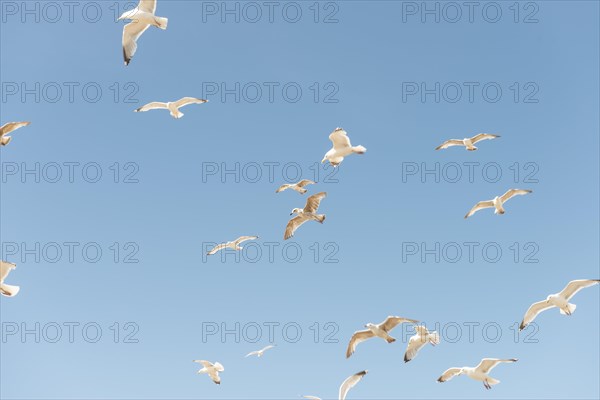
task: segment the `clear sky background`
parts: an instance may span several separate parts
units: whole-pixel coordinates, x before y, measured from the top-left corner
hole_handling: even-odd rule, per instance
[[[66,4],[57,2],[60,15],[43,3],[1,1],[1,122],[28,120],[33,124],[16,132],[10,145],[1,149],[1,258],[19,264],[6,282],[22,286],[17,297],[0,299],[2,328],[0,397],[10,399],[293,399],[304,393],[334,399],[341,381],[364,368],[370,372],[350,393],[348,399],[539,398],[599,398],[599,287],[585,289],[572,300],[579,308],[570,318],[549,310],[516,339],[514,330],[529,305],[561,290],[570,279],[598,278],[599,207],[599,7],[597,1],[477,2],[471,21],[465,5],[460,17],[444,3],[426,2],[441,15],[422,14],[422,2],[369,1],[276,3],[270,23],[269,8],[259,1],[262,16],[254,23],[256,9],[239,2],[240,21],[223,12],[224,2],[159,1],[157,15],[170,18],[166,32],[152,27],[140,38],[138,53],[126,68],[121,53],[122,22],[114,22],[124,2],[75,3],[71,21]],[[368,322],[380,322],[389,314],[417,319],[443,334],[439,347],[426,346],[408,365],[402,359],[410,329],[397,327],[393,345],[378,339],[361,344],[352,358],[344,359],[349,336]],[[306,198],[294,192],[274,193],[279,184],[295,178],[297,166],[302,177],[319,180],[308,192],[328,191],[320,210],[328,216],[324,224],[304,224],[284,251],[283,233],[291,208],[303,206]],[[517,364],[498,366],[491,375],[503,382],[489,391],[464,376],[440,385],[434,381],[447,367],[475,366],[483,357],[520,358]],[[333,177],[325,167],[315,168],[331,145],[327,136],[337,125],[346,129],[353,143],[367,146],[367,154],[347,158]],[[532,189],[533,194],[510,200],[502,217],[487,209],[465,221],[462,216],[479,200],[491,199],[512,187]],[[185,117],[176,121],[165,111],[131,112],[147,102],[175,100],[184,96],[207,97],[211,102],[184,108]],[[241,235],[260,235],[236,260],[233,254],[205,259],[206,243],[231,240]],[[476,153],[457,148],[433,151],[445,139],[467,137],[479,132],[500,133],[501,139],[481,143]],[[217,360],[225,366],[220,387],[197,373],[193,359]],[[243,356],[269,343],[269,324],[273,322],[275,348],[260,359]],[[430,90],[439,82],[439,99],[408,92],[423,85]],[[205,331],[216,326],[239,334],[207,336]],[[220,175],[222,168],[234,169],[237,161],[241,175]],[[221,84],[234,91],[239,82],[239,92],[222,97]],[[439,168],[439,179],[421,170]],[[475,243],[472,260],[464,243]],[[39,177],[21,172],[38,168]],[[256,325],[263,329],[255,344]],[[275,88],[270,102],[267,84]],[[298,86],[303,94],[293,103]]]

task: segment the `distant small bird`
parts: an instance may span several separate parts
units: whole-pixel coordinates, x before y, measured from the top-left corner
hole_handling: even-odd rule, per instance
[[[0,294],[1,294],[7,297],[12,297],[18,294],[20,287],[6,284],[4,282],[7,277],[12,270],[16,269],[16,264],[4,261],[0,261]]]
[[[258,236],[242,236],[238,238],[238,239],[224,243],[219,244],[212,248],[206,255],[213,255],[219,251],[227,248],[239,251],[243,249],[243,247],[238,245],[245,241],[258,239]]]
[[[270,349],[275,347],[275,345],[269,345],[260,350],[254,351],[253,351],[247,354],[245,357],[253,356],[255,355],[260,358],[261,357],[264,355],[264,352]]]
[[[207,374],[212,380],[216,384],[220,384],[221,380],[218,372],[224,372],[224,367],[218,362],[212,363],[208,361],[204,360],[193,360],[193,362],[199,363],[203,365],[203,368],[196,373],[201,374]]]
[[[116,20],[131,20],[132,22],[124,26],[122,40],[123,54],[125,65],[128,65],[135,54],[137,50],[137,41],[142,34],[148,29],[150,25],[155,26],[166,31],[168,22],[168,18],[159,17],[155,16],[157,0],[140,0],[137,7],[131,10],[125,12]]]
[[[323,400],[320,397],[308,395],[303,395],[305,396],[300,396],[302,397],[309,400]]]
[[[290,214],[291,215],[298,214],[288,222],[284,235],[284,240],[286,240],[293,236],[295,232],[301,225],[310,220],[314,220],[320,223],[324,221],[326,216],[323,214],[316,214],[318,210],[321,200],[326,197],[327,193],[325,192],[321,192],[309,197],[308,198],[304,209],[294,208]]]
[[[315,182],[307,179],[304,179],[294,184],[284,184],[279,187],[276,191],[276,193],[278,193],[284,191],[288,189],[291,189],[301,194],[305,194],[308,190],[303,187],[311,184],[315,184]]]
[[[574,280],[568,283],[562,291],[558,293],[549,295],[545,300],[532,304],[527,311],[520,325],[520,330],[522,330],[529,324],[542,312],[551,308],[555,307],[559,308],[561,315],[570,315],[576,310],[576,305],[568,303],[572,297],[582,289],[598,284],[600,280],[596,279],[587,280]]]
[[[329,138],[333,144],[333,148],[327,152],[321,162],[329,161],[332,166],[336,167],[345,159],[343,158],[353,154],[363,154],[368,150],[363,146],[352,146],[346,131],[338,127],[329,136]]]
[[[531,190],[513,189],[509,189],[506,193],[501,196],[496,196],[493,200],[482,201],[478,203],[465,215],[465,219],[471,216],[478,211],[487,208],[495,208],[494,214],[504,214],[505,212],[503,205],[508,200],[517,195],[525,195],[533,192]]]
[[[368,323],[364,326],[368,329],[360,331],[356,331],[352,336],[347,348],[346,357],[348,358],[355,352],[357,345],[364,341],[374,337],[380,337],[390,343],[394,342],[396,339],[390,336],[389,332],[401,323],[411,323],[415,324],[419,321],[396,316],[388,316],[385,321],[379,324]]]
[[[338,400],[345,400],[346,396],[350,389],[354,387],[368,372],[368,370],[364,370],[357,373],[347,378],[341,385],[339,389],[339,393]]]
[[[421,348],[425,346],[428,342],[433,346],[439,345],[440,341],[440,335],[435,331],[429,332],[425,326],[415,325],[414,327],[416,334],[410,338],[404,357],[404,361],[408,362],[415,358]]]
[[[473,145],[476,143],[483,140],[489,140],[501,137],[498,135],[484,133],[480,133],[470,138],[465,138],[461,140],[459,139],[451,139],[446,141],[435,149],[436,150],[445,149],[452,146],[465,146],[467,151],[474,151],[478,149]]]
[[[208,100],[195,98],[191,97],[185,97],[173,102],[169,102],[165,103],[161,102],[152,102],[145,105],[133,111],[136,112],[144,112],[155,109],[166,109],[170,111],[170,115],[177,120],[185,115],[179,111],[179,108],[191,104],[202,104],[208,102]]]
[[[8,136],[8,134],[22,127],[27,126],[31,123],[29,122],[10,122],[0,127],[0,146],[7,146],[12,139],[12,136]]]
[[[492,369],[500,363],[510,363],[518,361],[517,359],[501,359],[485,358],[474,368],[470,367],[456,368],[451,368],[447,370],[436,380],[441,383],[449,380],[456,376],[464,374],[470,378],[478,381],[482,381],[486,389],[491,389],[491,386],[500,383],[500,381],[490,377],[488,374]]]

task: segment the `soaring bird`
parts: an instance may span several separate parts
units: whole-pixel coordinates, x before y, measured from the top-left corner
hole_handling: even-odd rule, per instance
[[[303,187],[311,184],[315,184],[315,182],[307,179],[305,179],[293,184],[284,184],[279,187],[276,191],[276,193],[278,193],[284,191],[288,189],[291,189],[301,194],[305,194],[308,190]]]
[[[173,102],[151,102],[133,111],[136,112],[145,112],[150,110],[159,109],[164,109],[169,110],[170,114],[173,118],[178,119],[185,115],[178,109],[184,106],[191,104],[202,104],[208,102],[208,100],[195,98],[191,97],[185,97]]]
[[[410,338],[407,347],[404,357],[404,361],[408,362],[415,358],[421,348],[425,346],[428,342],[433,346],[437,346],[440,342],[440,335],[435,331],[429,332],[425,326],[415,325],[414,327],[416,334]]]
[[[545,300],[532,304],[527,311],[520,325],[520,330],[522,330],[536,318],[539,313],[554,307],[558,307],[562,315],[570,315],[576,310],[576,305],[568,303],[572,297],[582,289],[598,284],[600,280],[596,279],[585,279],[581,280],[574,280],[568,283],[562,291],[558,293],[549,295]]]
[[[6,284],[4,282],[7,277],[12,270],[16,269],[16,264],[4,261],[0,261],[0,294],[1,294],[7,297],[11,297],[15,296],[19,292],[20,288],[19,286],[15,286]]]
[[[135,54],[137,49],[137,41],[142,34],[148,29],[150,25],[166,30],[168,22],[168,18],[159,17],[155,16],[157,0],[140,0],[137,7],[131,10],[125,12],[116,20],[129,20],[133,21],[124,26],[122,40],[124,61],[127,66]]]
[[[344,380],[339,389],[339,393],[338,400],[345,400],[346,396],[350,389],[354,387],[368,372],[366,369],[362,371],[357,373],[351,376]]]
[[[380,337],[390,343],[394,342],[396,339],[390,336],[389,332],[401,323],[411,323],[415,324],[419,321],[396,316],[388,316],[385,321],[379,324],[368,323],[364,326],[368,329],[360,331],[356,331],[352,336],[347,348],[346,357],[349,358],[355,351],[358,344],[373,337]]]
[[[13,139],[8,134],[22,127],[27,126],[31,123],[29,122],[9,122],[0,127],[0,146],[6,146]]]
[[[308,197],[305,207],[302,209],[298,208],[294,208],[290,214],[291,215],[297,214],[287,224],[284,235],[284,240],[286,240],[293,236],[296,230],[307,221],[314,220],[320,223],[324,221],[326,216],[323,214],[316,214],[321,201],[328,194],[325,192],[321,192]]]
[[[224,371],[224,367],[218,362],[212,363],[208,361],[204,360],[193,360],[193,362],[199,363],[203,365],[203,368],[196,373],[201,374],[207,374],[212,380],[215,384],[220,384],[221,382],[220,378],[219,373]]]
[[[332,166],[336,167],[345,159],[343,158],[353,154],[364,154],[367,149],[363,146],[352,146],[346,131],[344,129],[337,127],[329,136],[329,138],[333,144],[333,148],[327,152],[321,162],[329,161]]]
[[[247,357],[255,355],[260,358],[261,357],[264,355],[264,352],[270,349],[275,347],[275,345],[269,345],[259,350],[250,352],[244,357]]]
[[[258,236],[241,236],[235,240],[224,243],[219,244],[212,248],[206,255],[213,255],[219,251],[227,248],[239,251],[243,249],[239,244],[245,241],[258,239]]]
[[[509,189],[506,193],[501,196],[496,196],[493,200],[482,201],[478,202],[465,216],[465,219],[471,216],[478,211],[487,208],[495,208],[494,214],[504,214],[505,212],[503,207],[504,203],[513,197],[519,195],[525,195],[533,192],[531,190],[513,189]]]
[[[478,149],[473,145],[476,143],[483,140],[489,140],[501,137],[498,135],[484,133],[480,133],[470,138],[458,139],[451,139],[446,141],[436,148],[435,150],[445,149],[449,147],[456,146],[465,146],[466,150],[470,151],[474,151]]]
[[[509,363],[516,362],[518,359],[501,359],[485,358],[475,367],[451,368],[447,370],[436,380],[441,383],[449,380],[456,376],[464,374],[473,379],[478,381],[482,381],[486,389],[491,389],[491,386],[500,383],[500,381],[490,377],[488,374],[492,369],[500,363]]]

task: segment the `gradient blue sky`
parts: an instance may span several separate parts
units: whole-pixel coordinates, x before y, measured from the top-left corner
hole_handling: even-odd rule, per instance
[[[120,48],[122,23],[114,23],[114,2],[97,2],[103,14],[95,24],[83,20],[80,2],[71,23],[62,4],[63,16],[54,23],[5,8],[26,3],[2,1],[1,45],[2,121],[31,120],[32,125],[15,133],[10,146],[2,148],[1,223],[2,258],[18,263],[8,282],[22,286],[18,297],[0,299],[2,328],[69,323],[97,323],[104,333],[98,343],[86,343],[78,329],[71,344],[65,327],[58,343],[13,334],[1,343],[1,397],[8,399],[137,399],[291,399],[305,393],[335,399],[340,382],[364,368],[370,372],[349,395],[351,399],[437,398],[599,398],[599,287],[580,292],[574,301],[579,307],[571,318],[550,310],[538,318],[537,343],[514,342],[512,327],[532,303],[561,290],[571,279],[598,278],[599,128],[599,6],[597,1],[544,1],[520,4],[519,23],[514,22],[513,2],[498,2],[503,16],[494,24],[483,19],[480,4],[471,23],[465,14],[456,24],[402,13],[408,3],[389,1],[338,1],[337,23],[323,23],[324,15],[336,9],[322,2],[319,23],[313,22],[312,2],[300,2],[302,19],[290,24],[276,11],[274,22],[221,21],[220,14],[202,16],[208,1],[159,1],[157,14],[169,18],[168,30],[149,29],[139,41],[139,50],[128,68],[123,65]],[[255,183],[202,176],[207,163],[299,163],[308,179],[330,145],[328,135],[337,125],[345,128],[354,143],[368,147],[366,155],[347,158],[332,182],[321,181],[308,190],[329,192],[321,207],[327,222],[302,226],[293,240],[304,252],[298,263],[290,263],[277,249],[272,263],[264,253],[257,263],[203,257],[203,243],[225,241],[247,234],[260,236],[259,245],[276,241],[279,249],[290,209],[304,205],[305,197],[288,191],[275,196],[274,189],[284,181],[279,168],[272,183],[264,176]],[[249,102],[211,96],[209,104],[187,107],[180,121],[159,110],[139,115],[131,111],[147,102],[205,95],[206,83],[297,82],[304,91],[299,102],[286,102],[277,91],[274,101]],[[392,313],[448,327],[438,348],[426,347],[409,365],[401,362],[407,338],[396,329],[397,342],[390,345],[375,340],[360,345],[352,359],[343,358],[349,337],[367,322],[379,322]],[[276,348],[259,360],[242,356],[268,343],[266,327],[259,343],[214,336],[202,341],[202,325],[206,324],[297,323],[303,336],[294,344],[275,331]],[[477,90],[472,103],[464,96],[456,102],[402,96],[407,83],[497,83],[504,91],[499,101],[490,103]],[[485,260],[479,252],[471,263],[464,254],[456,263],[403,254],[403,242],[442,246],[454,242],[498,243],[504,254],[496,264]],[[503,177],[492,184],[477,174],[473,182],[401,177],[409,165],[446,166],[465,162],[498,163]],[[53,242],[97,243],[104,253],[99,263],[86,262],[78,251],[72,263],[65,254],[55,263],[7,253],[6,243],[44,246]],[[98,183],[87,183],[80,175],[54,183],[6,174],[9,167],[49,166],[68,162],[97,163],[104,173]],[[482,357],[517,357],[519,363],[499,366],[492,375],[503,382],[487,393],[478,382],[462,377],[441,385],[434,381],[449,366],[475,366]],[[54,104],[46,97],[7,95],[9,86],[55,83],[93,83],[104,91],[97,103],[86,102],[79,89],[70,103],[66,93]],[[465,222],[463,216],[475,202],[501,194],[511,186],[532,189],[534,194],[511,200],[503,217],[484,210]],[[477,153],[455,148],[438,153],[432,150],[447,138],[469,136],[481,131],[501,134],[501,139],[482,143]],[[196,373],[195,358],[221,362],[225,367],[220,387]],[[113,183],[111,164],[137,164],[136,183]],[[309,87],[315,82],[337,86],[336,103],[315,102]],[[114,262],[109,245],[137,244],[137,263]],[[537,245],[536,263],[514,262],[510,245]],[[336,263],[315,262],[309,246],[337,245]],[[536,183],[513,178],[512,164],[537,166]],[[484,339],[481,329],[486,323],[498,323],[503,335],[496,343]],[[137,324],[136,343],[123,343],[126,322]],[[325,323],[335,326],[337,343],[324,343]],[[536,103],[523,102],[528,81],[537,88]],[[125,103],[123,89],[131,81],[137,103]],[[114,343],[110,326],[121,324],[121,337]],[[462,327],[463,335],[453,344],[453,323]],[[321,337],[316,344],[310,326],[319,322]],[[470,344],[467,323],[480,323]],[[522,89],[516,103],[510,87],[516,81]],[[122,90],[115,102],[110,87],[116,83]],[[538,23],[522,23],[532,11]]]

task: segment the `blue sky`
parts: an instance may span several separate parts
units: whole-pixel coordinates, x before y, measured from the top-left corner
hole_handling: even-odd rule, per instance
[[[515,338],[514,327],[530,304],[562,289],[571,279],[598,278],[599,5],[592,1],[545,1],[519,4],[518,14],[513,2],[478,2],[471,17],[464,5],[459,19],[445,3],[427,2],[440,16],[424,13],[421,2],[372,1],[275,3],[270,23],[268,6],[238,2],[239,22],[223,11],[224,2],[160,1],[156,13],[170,19],[167,31],[150,28],[140,39],[138,52],[127,68],[121,60],[122,24],[114,21],[124,2],[75,2],[71,20],[66,4],[1,1],[2,122],[28,120],[33,124],[16,132],[10,145],[1,149],[1,258],[19,264],[7,282],[22,286],[18,297],[0,299],[2,327],[1,397],[9,399],[84,398],[279,399],[308,394],[335,399],[340,382],[364,368],[370,372],[347,398],[366,399],[421,398],[599,398],[598,286],[580,292],[573,301],[579,307],[571,318],[550,310],[536,319],[537,326]],[[380,322],[389,314],[417,319],[442,332],[442,344],[426,348],[408,365],[401,361],[408,336],[398,327],[394,345],[375,340],[361,344],[349,361],[343,357],[350,335],[367,322]],[[307,196],[273,191],[299,168],[302,177],[319,180],[308,192],[328,191],[320,210],[328,216],[324,224],[305,224],[288,245],[282,238],[291,208],[303,206]],[[499,366],[492,375],[503,382],[485,394],[481,384],[463,377],[440,385],[434,381],[449,366],[475,366],[482,357],[519,357],[517,364]],[[338,125],[346,129],[353,143],[367,146],[367,154],[347,158],[336,173],[317,165],[330,146],[328,135]],[[534,194],[510,200],[502,217],[485,210],[465,221],[462,216],[478,201],[499,195],[511,187],[532,189]],[[184,108],[185,117],[176,121],[165,112],[132,113],[145,102],[174,100],[184,96],[207,97],[210,103]],[[501,134],[499,140],[483,142],[475,153],[456,148],[438,152],[432,150],[446,139],[467,137],[480,131]],[[261,236],[239,255],[204,257],[205,246],[244,235]],[[193,359],[217,360],[225,366],[220,387],[197,374]],[[242,357],[268,343],[271,325],[277,347],[260,359]],[[255,23],[252,7],[258,5],[262,15]],[[257,325],[261,330],[260,341],[252,343]],[[219,334],[205,336],[216,325]],[[223,336],[221,328],[238,333]]]

